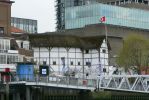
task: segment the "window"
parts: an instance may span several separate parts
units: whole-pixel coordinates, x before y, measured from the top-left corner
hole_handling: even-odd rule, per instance
[[[21,42],[21,48],[23,48],[23,42]]]
[[[124,0],[121,0],[120,3],[120,4],[124,4]]]
[[[142,3],[142,0],[138,0],[139,3]]]
[[[107,4],[110,4],[110,2],[107,2]]]
[[[129,3],[128,0],[125,0],[125,3]]]
[[[46,61],[43,61],[43,65],[46,65]]]
[[[106,72],[106,68],[103,68],[103,72]]]
[[[78,65],[80,65],[80,62],[78,62]]]
[[[7,64],[11,64],[15,62],[18,62],[19,61],[19,57],[15,55],[8,55],[7,58]]]
[[[89,52],[89,50],[85,50],[85,53],[88,54]]]
[[[23,41],[23,44],[20,45],[23,45],[23,48],[29,50],[29,42],[27,41]]]
[[[6,64],[6,55],[0,55],[0,64]]]
[[[104,49],[101,51],[104,53],[106,53],[106,50]]]
[[[0,27],[0,34],[4,34],[4,27]]]
[[[121,1],[116,1],[116,5],[119,5],[119,2]]]
[[[70,64],[73,65],[73,61],[71,61]]]
[[[144,4],[148,4],[149,1],[144,1]]]
[[[78,6],[78,0],[75,0],[74,2],[74,6]]]
[[[56,61],[53,61],[53,65],[56,65]]]
[[[86,64],[89,68],[91,66],[91,62],[86,62]]]
[[[6,50],[9,50],[10,48],[10,41],[9,40],[5,40],[5,46]]]
[[[111,5],[115,5],[115,2],[111,2]]]

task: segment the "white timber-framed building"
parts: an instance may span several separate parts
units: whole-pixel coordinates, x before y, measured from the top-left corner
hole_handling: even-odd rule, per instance
[[[34,54],[34,61],[38,66],[41,65],[45,64],[49,66],[51,69],[52,70],[58,74],[62,74],[68,72],[71,74],[74,73],[78,76],[80,76],[83,74],[84,76],[92,78],[97,76],[98,75],[102,74],[100,73],[108,74],[110,71],[109,67],[108,54],[110,47],[110,46],[106,44],[105,37],[106,36],[80,36],[64,34],[48,33],[44,33],[42,34],[30,34],[29,36],[29,40],[33,50]]]

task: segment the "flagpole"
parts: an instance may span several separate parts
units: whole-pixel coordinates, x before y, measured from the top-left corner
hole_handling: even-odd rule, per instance
[[[103,22],[105,30],[105,42],[107,46],[108,49],[108,47],[107,34],[107,26],[105,22],[106,21],[106,17],[104,16],[100,19],[101,23]],[[106,68],[105,61],[105,56],[104,57],[104,68]],[[109,68],[108,66],[108,71],[107,71],[109,74]],[[104,54],[105,55],[105,52]],[[104,73],[105,73],[105,72],[104,71]]]
[[[106,23],[104,23],[105,29],[105,42],[108,50],[108,46],[107,35],[107,27]],[[109,74],[109,66],[108,69],[107,73]],[[104,60],[105,62],[105,57]],[[107,63],[108,63],[108,62],[107,61]],[[105,66],[106,68],[106,65]]]
[[[107,27],[105,23],[104,22],[105,30],[105,40],[106,44],[108,44],[107,41]]]

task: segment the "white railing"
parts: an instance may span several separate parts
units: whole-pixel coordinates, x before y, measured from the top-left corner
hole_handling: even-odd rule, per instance
[[[47,83],[52,84],[56,84],[57,86],[60,85],[74,86],[78,87],[82,86],[80,87],[87,87],[85,88],[90,87],[95,88],[97,86],[96,82],[97,84],[97,79],[87,79],[77,78],[70,76],[46,76],[32,75],[28,75],[30,74],[24,75],[24,74],[22,75],[17,75],[14,77],[11,76],[9,82],[10,83],[16,83],[25,82],[44,83],[49,84]]]
[[[99,76],[98,79],[98,86],[96,86],[100,89],[116,90],[125,91],[140,92],[145,93],[149,93],[149,75],[115,75],[107,76],[101,75],[103,76]]]
[[[73,76],[46,76],[32,75],[26,74],[28,75],[22,74],[24,75],[17,75],[12,77],[12,76],[8,78],[7,76],[7,79],[9,79],[9,83],[15,83],[26,82],[38,85],[38,84],[43,83],[48,85],[69,87],[70,86],[77,88],[84,87],[87,89],[88,88],[92,88],[96,89],[96,88],[100,89],[104,89],[120,91],[129,91],[134,92],[149,93],[149,75],[109,75],[111,76],[106,75],[102,75],[100,76],[96,79],[90,79],[84,78],[86,79],[81,78],[77,78]],[[5,80],[1,80],[3,81],[7,80],[5,79]],[[2,77],[0,78],[2,79]]]

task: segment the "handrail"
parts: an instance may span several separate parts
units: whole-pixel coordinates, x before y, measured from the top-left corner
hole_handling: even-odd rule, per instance
[[[98,80],[94,79],[90,79],[76,78],[72,76],[42,76],[38,75],[26,74],[18,74],[20,75],[15,75],[13,79],[12,77],[9,78],[11,78],[10,81],[11,82],[19,82],[23,81],[28,82],[34,82],[38,84],[39,83],[45,83],[49,84],[47,83],[53,84],[57,84],[57,86],[60,85],[75,86],[79,88],[79,86],[86,87],[86,88],[89,87],[94,87],[94,89],[97,85],[96,84],[97,82],[96,81]]]
[[[111,76],[105,75],[100,75],[102,76],[98,76],[98,83],[97,85],[98,89],[103,89],[114,90],[127,91],[136,92],[149,93],[149,75],[109,75]]]

